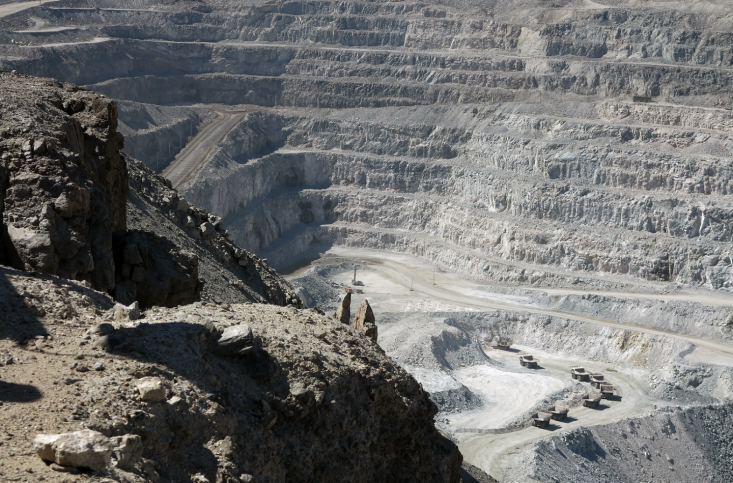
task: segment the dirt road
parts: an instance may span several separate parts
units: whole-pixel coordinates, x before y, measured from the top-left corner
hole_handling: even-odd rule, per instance
[[[610,378],[616,389],[616,393],[622,396],[621,400],[605,401],[596,409],[581,407],[571,408],[568,419],[562,422],[555,422],[546,430],[531,427],[503,434],[459,434],[459,447],[466,460],[482,469],[501,481],[508,480],[513,481],[518,476],[511,474],[517,467],[519,454],[527,444],[552,436],[558,433],[578,428],[613,422],[628,417],[638,416],[670,403],[651,396],[646,378],[646,370],[614,366],[580,358],[569,358],[531,348],[515,346],[516,349],[531,351],[541,361],[542,373],[547,378],[569,379],[569,366],[581,365],[589,371],[604,373]],[[517,353],[496,350],[487,353],[492,359],[504,362],[509,365],[516,365]],[[590,389],[591,384],[583,383]]]
[[[257,109],[246,109],[233,111],[217,111],[218,117],[203,128],[178,154],[173,162],[161,173],[171,181],[175,188],[179,187],[207,158],[213,148],[245,117],[247,113],[255,111]]]
[[[447,306],[457,308],[462,307],[466,310],[497,310],[520,311],[542,314],[582,321],[604,326],[656,335],[671,337],[686,341],[718,354],[721,358],[721,363],[733,363],[733,345],[693,336],[676,334],[629,323],[624,323],[535,306],[519,297],[497,295],[503,299],[482,298],[475,295],[478,282],[449,277],[442,274],[436,275],[425,262],[405,255],[385,253],[341,247],[333,247],[327,254],[338,258],[338,264],[346,258],[368,262],[370,271],[374,271],[395,287],[403,288],[397,299],[402,300],[405,294],[411,293],[434,304],[440,302]],[[614,296],[699,301],[699,294],[679,294],[661,295],[618,293]],[[724,305],[730,305],[730,298],[721,296],[715,300]],[[599,291],[588,291],[597,295],[606,295]],[[392,287],[388,293],[398,295]],[[302,269],[295,273],[302,273]]]
[[[47,0],[42,3],[36,1],[26,2],[19,2],[7,4],[0,6],[0,18],[6,17],[30,8],[41,6],[50,3],[54,3],[60,0]]]
[[[534,377],[545,376],[547,384],[532,391],[515,391],[514,397],[504,397],[506,385],[521,386],[528,383],[517,378],[518,374],[505,374],[479,366],[455,372],[453,376],[487,401],[487,406],[476,411],[450,416],[450,426],[471,431],[497,427],[493,418],[498,416],[503,421],[529,407],[549,391],[555,390],[558,383],[569,380],[569,366],[581,365],[592,371],[607,374],[622,397],[621,401],[604,402],[602,409],[572,408],[570,420],[554,424],[549,431],[531,428],[499,434],[487,432],[458,433],[459,447],[467,461],[501,480],[515,481],[518,476],[515,472],[523,449],[532,442],[575,428],[613,422],[628,417],[640,415],[670,403],[652,396],[648,381],[648,369],[611,365],[574,356],[570,357],[527,348],[541,360],[543,371],[534,373]],[[352,304],[358,304],[366,297],[383,311],[439,311],[502,310],[538,313],[587,322],[603,326],[677,338],[695,344],[698,358],[733,367],[733,345],[697,337],[675,334],[636,325],[544,308],[533,304],[531,297],[516,296],[478,290],[479,282],[459,279],[457,275],[436,274],[426,261],[405,255],[334,246],[316,264],[340,263],[351,261],[368,265],[369,269],[356,274],[368,294],[352,294]],[[644,293],[637,297],[670,300],[712,301],[729,307],[730,297],[692,293],[655,294]],[[492,351],[488,357],[512,366],[517,365],[515,352]],[[633,298],[636,294],[574,290],[569,292]],[[333,275],[332,281],[341,284],[350,284],[353,272]],[[300,268],[294,275],[301,273],[308,268]],[[551,290],[557,294],[563,291]]]

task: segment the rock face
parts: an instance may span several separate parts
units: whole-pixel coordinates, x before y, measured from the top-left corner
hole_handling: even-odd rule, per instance
[[[355,316],[354,325],[353,323],[355,329],[363,333],[377,342],[378,330],[375,321],[375,316],[367,300],[364,300],[358,308]]]
[[[92,328],[108,322],[115,329],[109,334],[123,342],[105,354],[105,371],[69,372],[69,364],[94,358],[99,352],[77,342],[84,340],[75,325],[58,323],[56,313],[37,317],[35,326],[9,310],[0,327],[0,354],[10,353],[24,361],[2,367],[3,408],[0,423],[4,433],[23,434],[29,424],[60,428],[60,432],[71,432],[82,423],[88,427],[96,463],[56,459],[61,464],[77,464],[106,469],[108,478],[118,481],[237,481],[274,482],[278,481],[380,483],[386,481],[420,481],[440,483],[458,483],[462,458],[455,445],[434,427],[436,408],[420,385],[362,333],[314,310],[261,304],[216,305],[199,303],[173,308],[155,308],[145,312],[145,323],[106,321],[104,312],[114,305],[110,297],[55,277],[37,277],[0,267],[0,304],[12,303],[21,287],[30,296],[64,290],[66,303]],[[0,445],[0,457],[5,464],[33,470],[33,477],[56,481],[58,476],[33,453],[30,441],[20,437],[12,446]],[[44,330],[49,350],[33,350],[34,359],[28,359],[28,349],[19,350],[16,340],[36,341],[35,330]],[[226,341],[252,341],[253,352],[219,355],[216,347]],[[83,360],[65,350],[53,349],[75,345]],[[175,396],[163,402],[163,387]],[[49,405],[66,410],[46,411]],[[57,456],[41,453],[50,462]],[[30,376],[30,370],[44,376]]]
[[[182,249],[169,240],[154,233],[137,230],[130,230],[115,238],[115,246],[117,266],[116,275],[115,299],[126,305],[138,300],[142,307],[159,306],[174,306],[199,300],[204,284],[199,278],[199,259],[195,253]]]
[[[131,193],[128,205],[128,227],[147,234],[149,243],[172,255],[166,260],[159,260],[149,256],[156,268],[149,273],[166,273],[170,283],[170,290],[165,280],[160,293],[167,294],[165,300],[154,304],[171,306],[189,300],[191,295],[200,292],[201,300],[219,303],[262,302],[283,305],[293,304],[300,307],[302,303],[290,285],[262,259],[238,246],[229,239],[220,223],[214,229],[214,234],[204,240],[198,227],[205,223],[215,226],[208,220],[212,217],[208,212],[188,202],[179,196],[178,192],[170,187],[170,182],[152,172],[138,161],[127,158],[131,187]],[[155,288],[158,280],[138,282],[131,280],[126,282],[144,298],[149,286]],[[205,280],[202,289],[198,280]]]
[[[187,203],[159,177],[122,153],[123,138],[117,131],[117,112],[114,100],[79,87],[51,80],[26,77],[0,72],[0,211],[3,217],[3,236],[0,242],[0,263],[23,269],[89,282],[93,288],[113,293],[117,301],[125,305],[137,302],[143,309],[153,306],[175,306],[203,299],[220,302],[262,301],[283,305],[302,304],[290,286],[261,260],[241,249],[228,240],[220,219]],[[188,218],[211,227],[204,240],[197,229],[185,225]],[[210,281],[212,288],[205,292],[202,277]]]
[[[350,310],[351,296],[351,292],[347,292],[342,301],[339,307],[333,317],[338,320],[342,323],[348,325],[350,324]]]
[[[3,237],[0,246],[0,260],[17,268],[60,276],[65,278],[89,281],[96,289],[107,290],[115,287],[115,272],[111,249],[113,232],[126,230],[126,210],[128,179],[126,164],[120,154],[124,139],[117,132],[117,113],[114,101],[98,94],[48,79],[37,79],[0,73],[3,96],[0,105],[0,155],[2,162],[0,177],[2,197]]]
[[[103,471],[109,463],[112,452],[109,439],[97,431],[83,430],[77,432],[53,435],[41,434],[37,435],[34,441],[36,452],[41,459],[61,465],[89,469],[96,471]]]

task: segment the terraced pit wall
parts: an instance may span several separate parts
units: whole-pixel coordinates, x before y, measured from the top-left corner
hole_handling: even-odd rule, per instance
[[[223,140],[182,190],[191,201],[223,217],[236,241],[281,267],[314,245],[338,244],[408,252],[477,278],[538,285],[571,286],[578,283],[606,287],[651,281],[669,281],[731,291],[733,277],[731,197],[733,190],[732,112],[733,48],[729,20],[713,2],[693,12],[685,6],[643,7],[620,2],[586,9],[497,1],[481,7],[432,5],[407,2],[375,3],[294,2],[241,5],[63,1],[50,8],[37,8],[0,20],[0,67],[85,84],[118,99],[155,105],[210,104],[252,104],[270,109],[251,114]],[[148,164],[167,144],[146,141],[144,126],[128,134]],[[40,23],[65,29],[38,33],[29,27]],[[167,138],[193,128],[173,123]]]

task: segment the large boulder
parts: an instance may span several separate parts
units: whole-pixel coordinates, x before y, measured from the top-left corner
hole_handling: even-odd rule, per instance
[[[64,466],[69,466],[97,471],[103,471],[107,466],[110,460],[112,449],[109,439],[101,433],[90,430],[82,430],[76,432],[52,435],[46,434],[38,434],[34,441],[34,447],[39,457],[45,461],[51,462]]]
[[[225,329],[215,345],[213,350],[216,354],[225,356],[238,355],[243,355],[252,351],[254,344],[254,338],[252,330],[250,326],[246,324],[239,324]]]

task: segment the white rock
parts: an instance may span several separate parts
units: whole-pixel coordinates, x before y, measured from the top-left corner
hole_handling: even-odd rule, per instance
[[[138,379],[135,384],[140,394],[141,400],[155,402],[162,401],[166,396],[166,390],[162,380],[156,377],[143,377],[145,378]]]
[[[130,305],[128,307],[118,303],[113,307],[114,313],[114,320],[119,321],[131,320],[129,321],[138,320],[141,316],[141,314],[137,300]]]
[[[64,466],[71,466],[81,468],[87,468],[97,471],[103,471],[108,465],[111,455],[111,445],[109,439],[99,432],[88,430],[83,430],[76,432],[52,435],[44,434],[37,435],[34,441],[34,447],[39,457],[45,461],[49,461]]]

